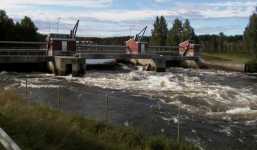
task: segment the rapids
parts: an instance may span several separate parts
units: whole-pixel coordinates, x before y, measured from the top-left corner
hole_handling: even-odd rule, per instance
[[[32,101],[42,103],[67,112],[78,113],[86,117],[101,121],[106,120],[106,114],[110,113],[110,119],[113,124],[135,127],[141,129],[150,134],[164,134],[172,137],[176,137],[177,131],[177,123],[181,124],[181,134],[185,140],[192,142],[198,145],[203,149],[257,149],[257,76],[242,73],[211,70],[203,70],[176,68],[173,68],[164,73],[148,72],[134,70],[96,71],[92,70],[87,72],[83,77],[61,76],[55,76],[51,74],[35,73],[30,74],[26,73],[22,73],[0,72],[0,86],[5,90],[12,89],[16,90],[19,94],[25,97],[25,88],[27,87],[27,98]],[[106,112],[106,95],[110,95],[110,112]],[[62,93],[63,101],[61,107],[56,100],[59,93]],[[180,115],[177,114],[180,110]]]

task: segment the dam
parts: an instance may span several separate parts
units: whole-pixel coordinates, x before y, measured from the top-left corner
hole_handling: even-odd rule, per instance
[[[151,46],[144,42],[137,41],[133,39],[127,41],[125,46],[121,45],[99,45],[85,44],[81,41],[77,41],[75,37],[70,37],[70,35],[62,34],[49,34],[46,39],[46,42],[1,41],[0,42],[0,64],[18,64],[29,63],[27,64],[40,63],[47,64],[48,68],[57,75],[66,75],[71,73],[74,76],[79,76],[84,73],[87,64],[85,60],[92,59],[105,59],[128,60],[134,60],[151,59],[153,62],[150,67],[151,68],[157,71],[165,71],[167,62],[172,61],[178,61],[189,60],[198,61],[200,57],[200,53],[199,46],[188,41],[183,42],[178,46]]]

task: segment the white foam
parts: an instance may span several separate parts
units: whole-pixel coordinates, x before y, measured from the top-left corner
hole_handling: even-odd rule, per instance
[[[28,86],[32,88],[57,88],[60,86],[48,81],[56,81],[65,79],[67,81],[82,84],[88,86],[94,86],[98,87],[124,91],[131,91],[137,95],[145,95],[151,97],[159,97],[162,103],[166,103],[170,105],[175,105],[190,112],[209,115],[226,114],[224,117],[229,120],[229,115],[242,114],[254,114],[257,110],[252,109],[257,107],[257,83],[249,83],[241,87],[232,85],[226,81],[232,77],[241,80],[247,80],[248,76],[241,73],[235,73],[222,71],[206,70],[195,70],[189,69],[173,68],[168,72],[162,73],[138,71],[132,71],[128,73],[98,72],[88,72],[81,78],[66,76],[56,77],[51,74],[40,74],[38,78],[34,77],[30,81]],[[25,87],[25,81],[20,79],[16,80],[21,83],[21,87]],[[166,99],[161,99],[160,97],[164,97]],[[248,79],[252,80],[252,76]],[[214,82],[210,79],[216,80]]]
[[[225,127],[222,129],[218,131],[224,133],[228,136],[232,136],[232,129],[229,127]]]
[[[148,72],[137,71],[133,71],[129,73],[104,73],[90,72],[85,75],[84,78],[79,78],[65,77],[67,80],[78,83],[91,86],[95,86],[103,88],[107,88],[126,91],[133,91],[138,94],[153,96],[160,96],[169,97],[171,101],[167,101],[167,104],[176,105],[182,108],[191,112],[205,112],[209,115],[216,114],[212,112],[212,108],[221,106],[227,108],[233,108],[232,110],[226,109],[225,113],[230,115],[237,113],[254,113],[256,110],[249,110],[250,106],[257,106],[257,93],[253,93],[252,90],[257,87],[253,87],[256,85],[250,85],[246,87],[239,88],[224,84],[210,82],[205,80],[201,80],[200,76],[204,76],[206,79],[210,76],[214,76],[223,79],[230,78],[230,76],[247,76],[239,73],[233,73],[221,71],[217,71],[203,70],[198,71],[192,70],[174,69],[175,73],[171,72],[162,73]],[[196,101],[195,103],[196,105],[189,103],[185,103],[181,102],[181,96],[189,98]],[[205,106],[201,106],[197,105],[197,99],[199,99],[207,104],[209,104]],[[194,75],[189,75],[188,72],[189,72]],[[240,109],[233,109],[238,108]]]
[[[50,83],[50,81],[58,81],[54,75],[50,74],[37,74],[38,78],[34,77],[32,78],[22,79],[24,78],[20,79],[16,78],[15,81],[20,84],[19,85],[18,88],[32,88],[36,89],[45,88],[58,88],[63,87],[62,85],[54,84],[55,83]]]
[[[243,108],[237,108],[231,109],[226,111],[227,114],[244,114],[257,113],[257,110],[252,110],[251,108],[247,107]]]
[[[9,72],[3,71],[2,72],[1,70],[0,75],[4,75],[8,73]]]
[[[64,86],[55,85],[47,84],[45,85],[41,84],[39,85],[35,84],[31,84],[31,83],[26,85],[26,83],[21,83],[19,87],[20,88],[26,88],[24,87],[37,89],[46,88],[59,88]]]

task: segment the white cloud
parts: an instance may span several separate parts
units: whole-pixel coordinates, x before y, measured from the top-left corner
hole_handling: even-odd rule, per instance
[[[174,11],[162,10],[108,10],[90,11],[84,10],[86,11],[74,11],[70,12],[66,11],[59,11],[43,12],[39,10],[27,10],[25,11],[17,12],[12,11],[11,16],[20,18],[24,16],[29,16],[34,19],[41,19],[53,21],[57,19],[59,17],[61,17],[63,21],[66,21],[73,20],[76,18],[82,18],[80,19],[86,18],[91,20],[106,21],[116,22],[127,21],[137,21],[141,20],[152,19],[153,17],[161,15],[166,16],[175,16],[179,15],[178,13]]]
[[[160,3],[167,2],[171,0],[154,0],[155,2]]]
[[[239,0],[232,1],[230,0],[223,0],[223,2],[220,1],[211,3],[200,3],[202,4],[196,3],[198,4],[193,3],[189,3],[185,4],[181,3],[177,3],[176,8],[185,14],[187,14],[187,17],[190,17],[194,15],[194,13],[206,18],[223,18],[230,17],[228,18],[235,17],[248,17],[254,10],[257,3],[257,1],[255,0],[245,0],[247,1]]]
[[[112,0],[1,0],[0,3],[1,7],[6,8],[12,8],[26,6],[31,5],[29,6],[46,5],[63,6],[72,6],[89,7],[87,8],[94,7],[105,7],[109,6],[112,2]]]
[[[73,6],[86,7],[106,7],[112,5],[112,0],[47,0],[0,0],[0,6],[4,9],[12,16],[21,17],[26,15],[34,18],[38,18],[54,20],[59,17],[62,17],[63,20],[67,20],[77,18],[92,18],[97,20],[114,21],[121,21],[142,20],[152,18],[159,15],[183,17],[192,18],[196,17],[213,18],[238,17],[247,17],[253,12],[256,1],[252,0],[241,1],[237,0],[236,1],[226,0],[222,3],[220,1],[215,3],[201,3],[201,4],[177,2],[174,6],[169,9],[155,9],[143,8],[139,10],[119,10],[110,8],[93,10],[83,9],[67,11],[62,10],[62,7],[57,6],[65,6],[69,7]],[[43,5],[56,6],[56,10],[48,10],[50,11],[41,10],[38,5]],[[168,0],[154,0],[160,2]]]
[[[194,19],[205,18],[245,18],[249,16],[253,11],[256,4],[257,4],[257,0],[217,0],[209,3],[205,2],[197,2],[193,3],[185,2],[176,2],[172,0],[154,0],[150,2],[161,3],[171,1],[175,2],[169,7],[167,6],[160,6],[152,8],[146,7],[144,6],[140,9],[123,9],[121,10],[117,8],[115,9],[112,8],[113,0],[0,0],[0,9],[6,10],[9,16],[16,18],[20,18],[24,16],[30,16],[33,20],[37,20],[39,22],[56,22],[57,18],[61,16],[63,24],[73,24],[76,19],[81,19],[81,23],[87,24],[89,21],[93,27],[93,22],[95,23],[99,22],[104,24],[104,22],[112,22],[113,28],[120,28],[118,25],[113,25],[121,22],[125,24],[126,28],[129,28],[129,24],[136,24],[140,21],[145,21],[152,22],[155,16],[163,15],[172,18],[177,17],[181,17]],[[46,7],[43,9],[39,6],[47,6],[56,7],[56,9],[47,9]],[[85,26],[80,26],[85,32],[89,25]],[[75,8],[68,11],[62,8],[69,8],[73,7]],[[99,31],[96,32],[101,32],[102,28],[99,24]],[[95,31],[91,31],[92,33]]]

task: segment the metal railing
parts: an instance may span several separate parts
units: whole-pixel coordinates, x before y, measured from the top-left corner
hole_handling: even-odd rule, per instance
[[[147,53],[152,54],[167,55],[179,55],[178,47],[176,46],[149,46],[147,49]]]
[[[29,45],[27,44],[32,45],[47,45],[47,42],[40,42],[26,41],[0,41],[0,44],[24,44]]]
[[[77,48],[77,53],[80,54],[98,54],[113,55],[122,54],[126,54],[126,46],[116,45],[86,45],[82,44],[84,45],[78,45]]]
[[[79,44],[77,47],[77,53],[82,53],[105,54],[105,53],[110,54],[126,54],[127,50],[127,48],[126,46],[116,45],[95,45]],[[178,55],[179,51],[177,46],[148,46],[145,52],[148,54],[155,54],[172,55]]]
[[[0,142],[5,149],[8,150],[21,150],[20,148],[10,137],[1,127],[0,129]]]
[[[0,41],[0,56],[47,56],[47,42],[43,42],[21,41]]]
[[[34,42],[28,41],[30,42],[20,41],[0,41],[0,56],[47,56],[48,52],[47,46],[47,42]],[[127,51],[127,46],[119,45],[97,45],[89,44],[77,43],[77,49],[76,54],[89,55],[97,54],[106,55],[123,55],[128,54]],[[179,55],[178,46],[148,46],[145,51],[143,55],[162,55],[173,56],[177,56]]]
[[[77,47],[77,53],[86,53],[103,54],[107,53],[120,54],[126,54],[126,46],[116,45],[86,45],[82,44],[84,45],[79,44]]]
[[[0,56],[47,56],[47,49],[4,49],[0,48]]]

